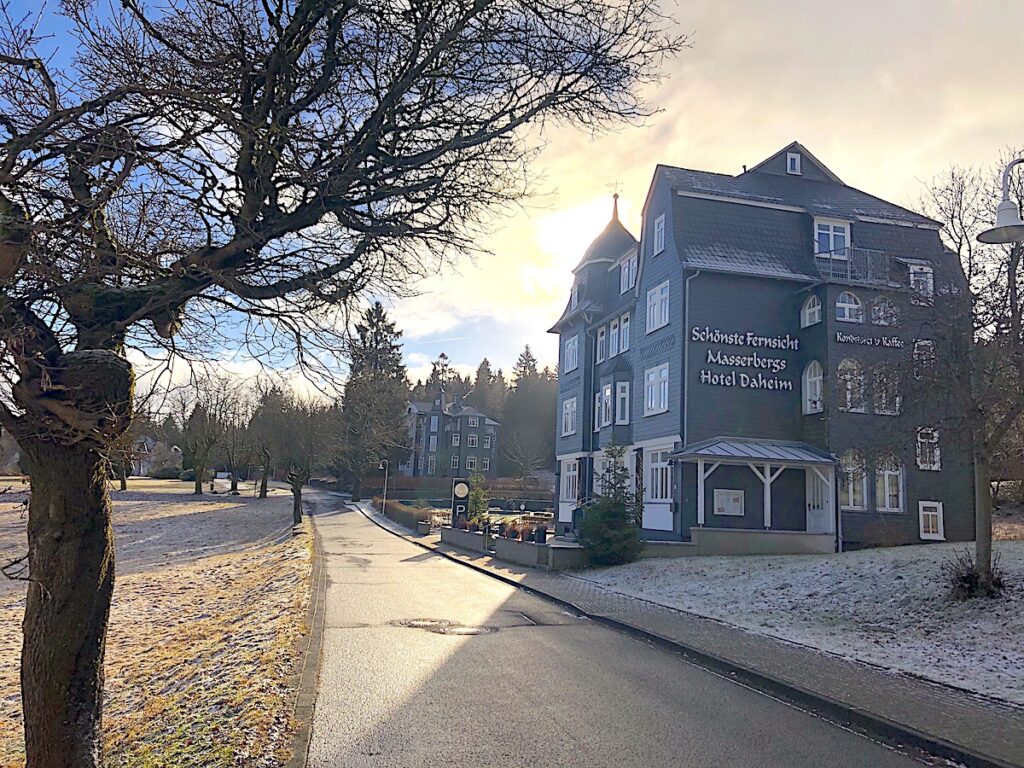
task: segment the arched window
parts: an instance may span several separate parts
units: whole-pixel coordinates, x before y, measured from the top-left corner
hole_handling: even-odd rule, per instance
[[[837,298],[836,303],[836,320],[844,322],[862,323],[864,317],[863,306],[859,298],[851,292],[847,291],[843,291]]]
[[[823,409],[823,369],[819,362],[814,360],[805,367],[802,381],[803,403],[803,414],[821,413]]]
[[[841,508],[853,510],[865,510],[867,485],[867,478],[863,457],[856,451],[851,449],[846,451],[841,457],[840,466],[840,481],[839,496]]]
[[[871,322],[876,325],[883,326],[895,326],[899,324],[899,311],[895,304],[887,297],[878,297],[872,302],[871,313]]]
[[[876,463],[875,472],[876,487],[875,492],[875,503],[878,512],[903,512],[903,476],[902,467],[892,455],[881,457]]]
[[[803,305],[801,312],[801,327],[805,328],[818,323],[822,321],[822,305],[820,300],[817,295],[812,294],[806,300]]]
[[[839,362],[837,377],[837,394],[839,410],[862,413],[866,411],[865,400],[865,383],[864,370],[861,364],[855,360],[848,358]]]

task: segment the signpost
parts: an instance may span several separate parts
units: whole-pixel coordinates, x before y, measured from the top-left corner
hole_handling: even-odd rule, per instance
[[[451,507],[453,523],[456,518],[467,516],[468,510],[468,498],[470,490],[469,480],[464,478],[453,478],[452,503]]]

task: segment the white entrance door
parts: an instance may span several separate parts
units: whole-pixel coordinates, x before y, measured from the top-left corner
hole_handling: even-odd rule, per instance
[[[808,467],[805,471],[806,479],[806,530],[810,533],[829,533],[831,528],[830,490],[828,485],[817,472]]]

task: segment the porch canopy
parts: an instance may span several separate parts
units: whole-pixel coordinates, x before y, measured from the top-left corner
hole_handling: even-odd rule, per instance
[[[763,484],[764,528],[771,528],[772,484],[785,469],[802,467],[806,473],[812,473],[820,480],[822,487],[821,511],[831,518],[836,459],[831,453],[803,442],[720,436],[686,446],[670,454],[675,460],[694,461],[697,465],[697,524],[702,527],[705,522],[705,481],[722,464],[747,466]]]

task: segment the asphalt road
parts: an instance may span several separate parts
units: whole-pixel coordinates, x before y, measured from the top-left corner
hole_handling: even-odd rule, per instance
[[[412,545],[377,527],[357,512],[336,511],[321,503],[315,521],[323,540],[328,580],[322,662],[308,763],[312,768],[417,766],[502,767],[584,766],[592,768],[751,766],[764,767],[921,766],[908,757],[685,662],[676,655],[576,617],[547,602]]]

